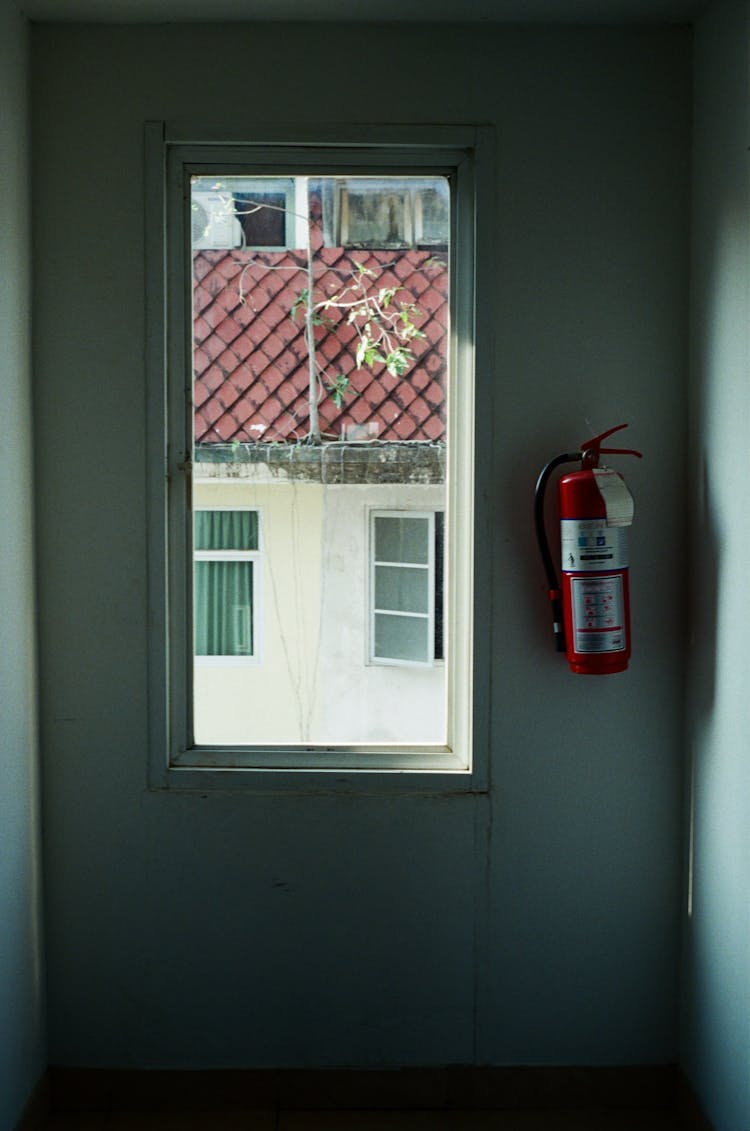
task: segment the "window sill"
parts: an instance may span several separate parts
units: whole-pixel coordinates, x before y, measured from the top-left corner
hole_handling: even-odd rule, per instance
[[[447,750],[368,749],[366,753],[353,748],[324,747],[313,748],[235,749],[198,747],[176,754],[170,765],[151,775],[151,790],[184,791],[243,791],[266,794],[291,794],[444,795],[487,792],[488,786],[485,776],[470,768],[455,754]]]

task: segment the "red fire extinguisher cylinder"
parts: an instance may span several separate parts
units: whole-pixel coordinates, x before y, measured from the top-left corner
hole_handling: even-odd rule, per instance
[[[608,526],[606,507],[591,467],[565,475],[558,482],[558,492],[562,558],[561,585],[567,658],[572,671],[579,674],[609,674],[623,671],[627,668],[631,652],[629,577],[627,526]]]

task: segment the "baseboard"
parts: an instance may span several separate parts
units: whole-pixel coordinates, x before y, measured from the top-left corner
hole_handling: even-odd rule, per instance
[[[705,1114],[695,1092],[687,1078],[681,1070],[677,1073],[676,1107],[681,1117],[685,1131],[714,1131],[713,1126]]]
[[[25,1106],[22,1116],[16,1125],[15,1131],[41,1131],[46,1125],[51,1109],[51,1075],[48,1068],[38,1082]]]
[[[51,1102],[54,1111],[129,1110],[233,1110],[476,1109],[675,1109],[678,1070],[674,1065],[607,1067],[520,1067],[462,1066],[391,1069],[233,1070],[194,1071],[97,1069],[54,1067],[50,1069]]]

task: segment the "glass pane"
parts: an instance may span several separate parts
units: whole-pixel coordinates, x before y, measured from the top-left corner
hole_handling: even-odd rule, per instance
[[[245,245],[249,247],[284,247],[286,243],[286,209],[287,195],[283,192],[272,192],[259,188],[251,191],[234,193],[234,203],[235,213],[243,230]]]
[[[391,616],[387,614],[375,614],[375,654],[376,658],[422,662],[426,663],[429,659],[428,648],[428,619],[403,616]]]
[[[399,562],[419,564],[427,564],[429,559],[429,547],[428,543],[429,523],[428,518],[376,516],[374,521],[375,525],[375,560],[379,562]]]
[[[420,243],[425,245],[446,246],[450,221],[447,185],[439,187],[427,188],[417,193],[416,198],[416,217],[417,238]]]
[[[258,550],[258,514],[254,511],[213,511],[206,510],[194,512],[194,549],[199,550]]]
[[[249,561],[197,561],[194,567],[194,630],[196,655],[223,656],[253,655],[252,592],[252,577],[253,563]]]
[[[429,613],[429,571],[425,569],[383,565],[375,567],[375,608],[382,610],[425,613]]]
[[[433,561],[433,517],[446,506],[450,265],[450,182],[444,177],[380,175],[342,168],[338,175],[315,177],[285,166],[285,182],[272,165],[233,175],[230,168],[192,179],[193,200],[210,213],[192,255],[193,401],[192,497],[197,551],[257,551],[252,665],[195,664],[193,689],[193,730],[202,743],[270,746],[420,742],[443,745],[447,738],[446,675],[444,666],[410,667],[409,663],[431,664],[436,643],[428,610],[439,605]],[[262,192],[286,194],[288,247],[257,249],[242,243],[240,212]],[[224,595],[227,613],[214,608],[211,622],[225,625],[211,647],[201,639],[202,654],[245,654],[233,610],[244,602]],[[380,616],[373,610],[383,605],[388,612],[418,615]],[[208,598],[195,598],[207,620]],[[257,514],[263,512],[262,552]],[[359,247],[346,245],[355,234]],[[235,211],[227,217],[227,198]]]
[[[406,246],[411,242],[410,196],[402,189],[381,187],[376,191],[358,191],[350,185],[343,191],[341,200],[342,228],[341,234],[342,242],[348,246],[371,247],[380,248]]]

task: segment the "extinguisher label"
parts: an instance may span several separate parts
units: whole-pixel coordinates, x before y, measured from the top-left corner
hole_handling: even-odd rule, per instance
[[[632,524],[634,513],[634,500],[623,479],[617,472],[605,467],[592,468],[595,483],[605,505],[608,526],[628,526]]]
[[[574,650],[579,653],[605,653],[621,651],[626,649],[625,614],[623,596],[623,581],[621,573],[602,577],[576,577],[570,579],[574,638]]]
[[[609,570],[628,568],[627,527],[608,526],[605,517],[596,519],[562,519],[560,523],[561,533],[561,544],[562,570],[566,572],[601,572]]]

